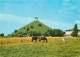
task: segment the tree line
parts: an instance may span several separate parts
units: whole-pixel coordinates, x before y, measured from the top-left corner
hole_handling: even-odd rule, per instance
[[[64,36],[65,32],[59,29],[54,29],[46,30],[48,31],[43,34],[40,32],[33,31],[29,31],[29,27],[27,27],[27,32],[21,33],[23,32],[16,33],[19,31],[15,30],[14,32],[16,32],[10,36],[15,37],[24,37],[24,35],[29,36],[48,36],[57,37],[58,36],[59,37]],[[71,36],[76,37],[78,36],[78,29],[77,24],[75,24],[73,29],[73,33],[72,31]],[[0,36],[3,37],[4,35],[4,33],[1,33]],[[31,28],[34,28],[32,25]],[[41,26],[40,23],[39,26]],[[25,29],[25,28],[24,27],[24,29]],[[9,37],[9,34],[8,35]]]
[[[59,29],[52,29],[48,30],[43,34],[40,32],[33,31],[29,31],[29,28],[27,28],[27,31],[23,33],[21,32],[17,33],[19,31],[15,30],[14,32],[15,32],[13,35],[12,33],[12,37],[18,37],[31,36],[50,36],[55,37],[60,36],[58,37],[63,36],[64,36],[65,32]]]

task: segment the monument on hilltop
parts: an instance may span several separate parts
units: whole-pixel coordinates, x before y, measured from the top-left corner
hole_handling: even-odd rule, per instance
[[[38,21],[38,16],[37,18],[36,16],[34,21]]]

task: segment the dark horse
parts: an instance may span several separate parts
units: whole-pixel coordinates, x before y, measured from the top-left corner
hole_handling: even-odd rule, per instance
[[[45,39],[47,44],[47,38],[45,37],[38,37],[39,42],[41,42],[41,40],[44,40],[45,43]]]
[[[47,38],[45,37],[39,37],[33,36],[32,39],[32,43],[35,39],[36,43],[38,38],[39,42],[41,42],[41,40],[44,40],[45,43],[45,39],[47,44]]]
[[[37,43],[37,37],[35,36],[32,37],[32,42],[35,40]]]

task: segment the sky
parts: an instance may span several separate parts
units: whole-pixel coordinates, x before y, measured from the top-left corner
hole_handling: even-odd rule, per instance
[[[41,22],[54,29],[60,29],[64,31],[68,30],[69,29],[73,28],[76,23],[78,24],[78,29],[80,29],[80,0],[0,0],[0,33],[5,33],[3,34],[7,35],[11,33],[15,30],[17,30],[22,27],[28,24],[29,24],[29,23],[34,21],[35,17],[38,17],[38,20]]]

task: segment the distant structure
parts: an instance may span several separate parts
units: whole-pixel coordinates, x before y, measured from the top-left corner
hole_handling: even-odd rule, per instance
[[[62,38],[63,42],[66,43],[66,38]]]
[[[66,32],[65,36],[69,37],[73,37],[71,35],[73,31],[73,29],[68,29],[70,30],[66,30]],[[78,37],[80,37],[80,28],[78,31]]]
[[[34,21],[38,21],[38,16],[37,18],[36,16]]]

